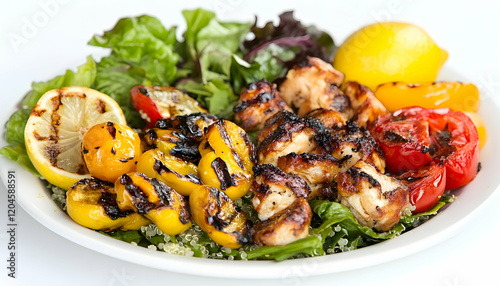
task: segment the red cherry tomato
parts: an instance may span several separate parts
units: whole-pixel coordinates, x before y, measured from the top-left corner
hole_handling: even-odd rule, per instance
[[[446,170],[446,190],[457,188],[466,184],[472,180],[478,172],[479,144],[479,139],[477,131],[473,123],[464,113],[453,111],[447,108],[427,109],[420,107],[409,107],[398,110],[392,114],[379,117],[370,128],[371,133],[385,152],[387,168],[390,172],[397,173],[408,170],[421,168],[432,160],[445,166]],[[402,148],[399,152],[390,152],[391,148],[395,149]]]
[[[415,208],[414,213],[418,213],[426,211],[434,206],[439,200],[445,190],[446,180],[446,169],[444,165],[433,163],[417,170],[413,170],[407,171],[395,177],[406,185],[409,189],[409,196],[410,202]]]

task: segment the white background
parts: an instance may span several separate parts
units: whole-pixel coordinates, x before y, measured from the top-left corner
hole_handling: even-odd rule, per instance
[[[455,70],[479,87],[484,101],[500,96],[500,45],[498,29],[500,25],[498,13],[500,6],[492,1],[327,1],[253,1],[231,0],[189,1],[112,1],[41,0],[37,1],[1,1],[0,8],[0,110],[0,122],[5,122],[11,109],[29,88],[32,81],[45,81],[83,63],[87,54],[104,55],[103,50],[85,45],[92,35],[110,29],[120,17],[148,14],[158,17],[166,27],[176,24],[182,32],[185,26],[180,10],[184,8],[204,7],[213,11],[223,20],[253,21],[254,15],[259,15],[260,22],[277,19],[279,12],[294,9],[297,18],[306,24],[312,24],[331,33],[338,45],[352,32],[365,24],[386,20],[396,20],[414,23],[424,28],[450,55],[445,68]],[[17,279],[6,279],[7,237],[6,230],[0,229],[0,285],[139,285],[177,283],[191,285],[202,283],[224,285],[244,284],[279,285],[310,285],[314,284],[359,285],[366,282],[375,285],[438,285],[442,286],[477,285],[497,285],[500,227],[500,196],[497,191],[488,202],[470,216],[465,227],[449,240],[405,258],[368,268],[325,276],[303,277],[299,274],[291,279],[271,281],[255,281],[221,280],[184,275],[152,269],[108,257],[80,246],[59,236],[43,226],[18,207],[17,211],[18,231],[17,235],[18,251]],[[6,190],[0,183],[0,224],[6,226]]]

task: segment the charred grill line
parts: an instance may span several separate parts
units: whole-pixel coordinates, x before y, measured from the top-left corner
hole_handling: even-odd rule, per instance
[[[156,159],[155,160],[155,164],[154,162],[153,168],[157,173],[161,175],[163,173],[172,173],[176,176],[181,179],[186,179],[194,183],[201,185],[203,184],[199,178],[194,174],[190,173],[186,175],[183,175],[174,170],[171,169],[164,165],[160,160]]]
[[[157,206],[148,200],[148,195],[143,192],[141,188],[134,184],[132,180],[128,175],[125,174],[120,177],[120,183],[124,185],[127,192],[129,192],[132,198],[134,205],[137,209],[137,213],[142,214],[147,214],[150,210],[155,208]]]
[[[238,185],[236,183],[229,172],[226,163],[219,157],[213,161],[211,165],[220,183],[220,189],[224,191],[228,189],[229,187]]]
[[[166,185],[161,183],[155,178],[149,180],[158,196],[161,202],[162,207],[167,207],[171,208],[176,203],[172,193],[173,189]],[[182,224],[186,224],[190,222],[190,215],[186,208],[180,208],[179,218]],[[186,204],[185,198],[181,196],[177,197]]]
[[[115,128],[113,123],[111,122],[107,122],[106,124],[106,128],[108,132],[111,136],[113,139],[113,141],[116,137],[116,128]]]

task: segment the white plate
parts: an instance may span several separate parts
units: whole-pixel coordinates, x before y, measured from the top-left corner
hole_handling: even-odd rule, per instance
[[[261,261],[222,261],[176,256],[131,245],[105,236],[77,225],[53,203],[43,183],[12,162],[0,156],[0,174],[4,183],[8,170],[15,170],[18,180],[17,199],[22,208],[47,228],[67,239],[95,251],[130,262],[150,267],[187,274],[245,279],[281,278],[300,275],[305,276],[341,272],[362,268],[408,256],[442,242],[459,231],[467,228],[473,215],[488,199],[497,188],[500,182],[497,172],[500,162],[500,155],[494,147],[500,143],[500,127],[496,125],[500,109],[490,97],[482,102],[481,113],[487,124],[490,138],[480,155],[483,169],[472,183],[457,191],[458,199],[443,212],[423,225],[394,239],[372,246],[350,252],[321,257],[285,261],[280,263]],[[112,4],[95,1],[91,4],[61,0],[57,3],[66,2],[57,16],[50,19],[49,23],[28,39],[30,44],[20,46],[18,51],[12,52],[11,45],[2,43],[2,78],[9,91],[1,96],[3,102],[5,94],[14,94],[19,98],[31,80],[47,80],[69,68],[73,68],[82,63],[88,53],[107,54],[99,49],[84,46],[92,34],[110,28],[119,17],[138,14],[150,14],[158,16],[166,26],[183,22],[179,13],[185,1],[169,2],[167,8],[158,9],[162,1],[144,1],[136,6]],[[226,18],[238,18],[242,15],[251,20],[251,15],[257,14],[263,22],[275,18],[281,10],[296,6],[297,17],[307,23],[315,22],[320,29],[328,29],[338,42],[365,22],[376,22],[378,16],[386,16],[392,2],[381,1],[370,6],[369,2],[336,1],[330,8],[321,10],[307,2],[288,4],[292,1],[271,2],[263,1],[258,2],[250,1],[253,5],[238,1],[188,1],[191,8],[203,5]],[[427,17],[415,17],[408,11],[417,11],[414,15],[433,13],[427,8],[435,2],[429,2],[415,8],[407,2],[404,10],[394,13],[393,18],[422,24],[450,53],[449,63],[462,68],[467,64],[468,75],[479,75],[474,78],[464,78],[450,70],[446,71],[444,78],[450,80],[467,79],[479,84],[485,84],[480,79],[491,81],[488,72],[484,67],[497,67],[493,64],[484,64],[495,51],[494,45],[486,45],[481,48],[481,60],[469,57],[471,49],[470,43],[462,38],[470,33],[448,33],[450,27],[439,24],[443,19],[425,22]],[[16,11],[2,9],[15,17],[5,21],[4,35],[21,34],[24,18],[17,19],[21,10],[29,21],[44,10],[19,4]],[[13,107],[2,104],[0,108],[0,146],[5,146],[3,122]],[[451,12],[446,17],[455,16],[453,23],[461,21],[463,14]],[[52,45],[62,38],[72,38],[63,45]],[[80,22],[72,20],[81,12],[80,16],[91,15]],[[353,6],[360,9],[355,14],[350,10]],[[469,4],[471,11],[479,3]],[[348,12],[330,14],[334,10]],[[474,37],[488,33],[474,33]],[[463,2],[455,7],[466,7]],[[15,101],[8,99],[11,105]]]
[[[146,266],[175,272],[215,277],[255,279],[274,278],[283,278],[292,273],[304,273],[304,275],[316,275],[353,270],[397,259],[425,249],[450,237],[460,229],[466,227],[467,218],[485,202],[497,188],[500,182],[497,171],[500,166],[500,155],[494,146],[500,143],[500,126],[494,124],[500,108],[492,101],[482,105],[481,115],[487,124],[490,136],[479,157],[483,168],[474,181],[462,188],[455,190],[458,199],[444,211],[421,226],[398,237],[375,245],[349,252],[319,257],[284,261],[279,263],[266,261],[226,261],[184,257],[151,250],[119,241],[85,228],[75,223],[55,205],[43,183],[18,165],[0,155],[0,172],[3,182],[7,181],[6,176],[9,170],[15,170],[18,180],[17,201],[30,215],[46,227],[69,240],[96,251],[119,259]],[[0,146],[7,144],[2,138]],[[448,71],[447,74],[452,74],[456,79],[456,74]],[[254,273],[259,273],[258,278]],[[3,127],[0,133],[4,133]]]

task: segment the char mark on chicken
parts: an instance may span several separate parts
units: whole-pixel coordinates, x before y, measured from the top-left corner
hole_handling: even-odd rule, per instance
[[[399,221],[403,213],[405,213],[409,207],[408,189],[404,184],[397,180],[381,173],[372,165],[363,161],[358,161],[355,165],[348,170],[339,174],[335,179],[337,183],[337,189],[340,202],[351,210],[354,216],[360,224],[381,231],[388,231]]]
[[[294,114],[287,111],[281,111],[268,121],[265,128],[261,132],[258,137],[259,143],[257,149],[258,162],[261,164],[267,163],[276,165],[278,158],[293,152],[298,154],[303,153],[323,153],[322,149],[325,141],[330,141],[324,136],[328,136],[327,128],[318,120],[311,118],[301,118]]]
[[[332,109],[343,114],[345,119],[349,119],[353,114],[350,106],[349,100],[339,88],[344,80],[344,75],[340,72],[334,69],[332,65],[318,58],[309,57],[307,63],[303,65],[297,65],[287,72],[286,78],[280,87],[281,96],[286,103],[297,109],[298,116],[304,116],[311,111],[318,108]]]
[[[251,201],[254,208],[257,212],[260,220],[265,220],[286,208],[298,198],[307,198],[310,192],[310,190],[306,182],[301,178],[292,174],[287,174],[275,166],[268,164],[261,165],[256,165],[253,169],[255,177],[250,189],[254,195]]]
[[[354,81],[348,81],[345,86],[345,93],[349,99],[352,107],[355,113],[351,120],[355,121],[359,126],[366,126],[377,119],[378,116],[388,114],[388,112],[384,105],[378,100],[374,94],[369,88]]]
[[[332,189],[332,183],[334,179],[342,169],[342,162],[338,160],[329,154],[317,154],[303,153],[301,154],[291,153],[278,159],[277,166],[279,168],[288,174],[294,174],[304,179],[310,187],[311,191],[309,195],[309,199],[314,199],[321,198],[326,199],[334,197],[334,192]]]
[[[233,109],[235,122],[241,126],[245,131],[254,131],[263,129],[265,121],[281,110],[285,110],[292,111],[290,107],[282,100],[276,87],[276,84],[267,82],[267,78],[250,84],[241,91],[239,100]]]
[[[298,198],[289,206],[268,219],[260,222],[253,227],[253,241],[257,244],[261,246],[265,245],[270,246],[276,246],[285,245],[299,239],[307,237],[309,234],[309,228],[312,216],[312,211],[309,204],[305,198]]]
[[[331,109],[319,108],[308,113],[305,117],[310,118],[318,119],[328,130],[328,131],[333,132],[337,131],[343,127],[346,123],[344,116],[339,112]]]
[[[331,145],[323,145],[327,148],[330,148],[329,153],[338,160],[342,162],[342,172],[348,169],[360,160],[368,162],[372,164],[381,172],[385,172],[385,159],[382,150],[366,128],[360,127],[353,121],[349,121],[340,129],[332,134]]]

